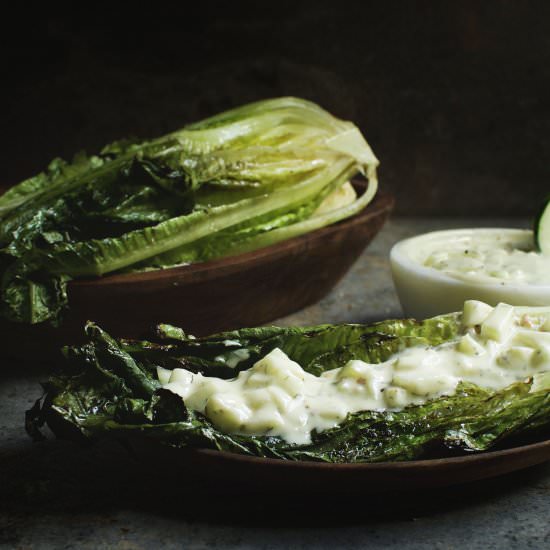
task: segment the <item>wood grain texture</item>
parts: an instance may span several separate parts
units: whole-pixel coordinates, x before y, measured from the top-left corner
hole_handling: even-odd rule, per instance
[[[258,250],[235,256],[198,264],[140,273],[110,275],[94,279],[73,281],[69,285],[69,310],[61,327],[16,325],[12,323],[0,322],[0,329],[7,338],[11,354],[32,354],[34,348],[43,355],[45,346],[54,349],[61,344],[82,342],[84,322],[91,319],[116,336],[137,338],[146,336],[153,326],[161,322],[174,324],[193,334],[202,335],[219,331],[262,324],[296,311],[319,300],[337,283],[381,228],[392,210],[394,201],[391,196],[380,193],[367,208],[357,215],[334,225]],[[357,182],[358,190],[364,184]]]

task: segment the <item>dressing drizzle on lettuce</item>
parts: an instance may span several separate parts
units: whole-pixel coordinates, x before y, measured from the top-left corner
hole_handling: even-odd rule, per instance
[[[542,361],[533,354],[545,353],[545,342],[529,343],[529,333],[541,333],[545,339],[550,311],[544,308],[512,308],[488,309],[467,302],[464,314],[454,313],[419,322],[412,320],[395,320],[367,325],[326,325],[302,328],[269,327],[238,330],[204,338],[192,338],[176,327],[165,325],[158,327],[159,342],[115,340],[94,324],[87,325],[88,345],[65,349],[63,372],[45,384],[46,396],[28,413],[27,430],[38,439],[44,422],[59,436],[75,439],[132,438],[153,438],[161,444],[179,448],[210,448],[263,457],[332,462],[379,462],[436,456],[444,450],[483,451],[516,437],[550,425],[550,374],[540,367],[535,374],[514,375],[511,383],[502,386],[477,384],[458,380],[451,390],[398,406],[350,412],[333,426],[320,431],[313,429],[307,442],[293,442],[274,434],[224,430],[216,418],[187,406],[184,399],[165,385],[176,370],[229,380],[250,368],[277,348],[310,375],[317,376],[355,361],[376,365],[400,356],[406,350],[446,345],[461,348],[464,355],[476,353],[471,331],[496,344],[513,323],[521,341],[513,342],[498,356],[503,363],[512,347],[533,348],[529,361]],[[516,361],[515,351],[509,358]]]

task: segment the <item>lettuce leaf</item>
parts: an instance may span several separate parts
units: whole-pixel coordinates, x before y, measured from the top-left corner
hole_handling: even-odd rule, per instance
[[[0,316],[10,321],[32,323],[60,323],[68,305],[67,284],[72,278],[101,276],[108,273],[163,268],[236,254],[263,247],[333,223],[359,212],[372,200],[377,188],[376,168],[379,162],[355,125],[338,119],[314,104],[297,98],[281,98],[245,105],[152,140],[119,140],[104,147],[98,156],[77,155],[70,164],[56,158],[46,171],[15,186],[0,197]],[[314,213],[325,197],[359,173],[369,180],[368,190],[348,206],[321,214]]]
[[[489,391],[470,384],[461,383],[454,395],[436,398],[421,405],[413,405],[397,412],[364,411],[351,414],[337,427],[319,433],[313,432],[311,444],[304,445],[291,444],[278,437],[224,434],[202,415],[186,408],[181,398],[159,387],[155,368],[184,368],[207,375],[231,378],[277,346],[309,372],[317,375],[352,358],[373,362],[383,361],[404,347],[418,344],[437,345],[455,337],[460,325],[460,314],[451,314],[419,322],[412,320],[396,320],[366,325],[323,325],[312,327],[264,327],[238,330],[202,338],[192,338],[176,327],[162,324],[157,328],[157,342],[116,340],[92,323],[85,328],[90,341],[83,346],[66,348],[61,373],[44,384],[46,394],[27,414],[27,431],[36,438],[40,438],[42,426],[47,423],[57,436],[77,440],[120,438],[129,441],[144,437],[172,447],[209,448],[263,457],[332,462],[378,462],[430,457],[453,451],[484,451],[510,439],[550,425],[550,379],[515,383],[500,391]]]

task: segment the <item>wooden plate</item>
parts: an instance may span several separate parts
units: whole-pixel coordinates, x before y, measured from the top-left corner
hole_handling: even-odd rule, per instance
[[[188,451],[162,447],[156,442],[137,440],[131,443],[138,456],[154,469],[156,462],[161,470],[170,471],[171,467],[191,472],[198,478],[205,478],[211,484],[235,485],[245,489],[254,489],[266,491],[295,491],[350,492],[375,493],[441,487],[467,483],[498,476],[539,464],[550,460],[550,439],[515,447],[448,458],[366,464],[334,464],[305,461],[293,461],[253,457],[226,452],[204,449]]]
[[[84,322],[92,319],[117,336],[138,338],[144,336],[156,323],[165,322],[180,326],[190,333],[202,335],[219,331],[262,324],[300,309],[319,300],[337,283],[381,228],[393,207],[394,201],[390,195],[379,193],[368,207],[357,215],[334,225],[252,252],[204,263],[134,274],[120,274],[70,282],[68,290],[70,309],[61,327],[55,329],[48,325],[29,326],[0,322],[0,328],[14,355],[32,355],[33,350],[43,356],[46,346],[52,351],[61,344],[82,342]],[[365,184],[358,181],[353,183],[360,193],[365,189]]]

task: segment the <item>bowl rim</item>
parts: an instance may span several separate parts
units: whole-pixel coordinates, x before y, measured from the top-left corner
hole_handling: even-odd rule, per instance
[[[497,232],[512,234],[525,234],[532,233],[531,229],[517,228],[489,227],[472,227],[468,228],[461,228],[437,230],[419,234],[400,240],[392,246],[389,256],[391,266],[397,265],[425,279],[438,283],[443,282],[453,286],[465,286],[482,289],[501,287],[505,293],[510,290],[526,293],[539,293],[543,291],[550,292],[550,284],[516,283],[508,283],[501,285],[499,281],[465,281],[430,267],[425,266],[412,259],[406,252],[406,248],[414,241],[420,241],[432,237],[444,237],[448,235]]]
[[[291,460],[272,457],[262,457],[209,448],[192,448],[187,451],[200,456],[218,457],[223,459],[256,465],[269,465],[282,468],[302,469],[313,468],[320,470],[335,469],[344,470],[348,469],[363,470],[407,470],[428,469],[444,466],[459,466],[474,463],[480,464],[512,456],[513,457],[526,453],[542,450],[550,450],[550,439],[541,434],[541,437],[529,442],[482,451],[468,451],[457,456],[426,458],[418,458],[411,460],[371,462],[350,462],[336,463],[308,460]]]
[[[69,282],[70,287],[78,287],[84,289],[90,286],[103,286],[123,284],[140,284],[144,282],[155,282],[187,276],[194,276],[214,270],[219,270],[221,277],[228,269],[232,270],[246,264],[260,260],[268,256],[275,256],[287,254],[289,250],[301,246],[304,242],[325,237],[348,227],[364,223],[366,219],[382,215],[391,212],[395,202],[394,196],[387,192],[379,191],[368,205],[358,213],[341,221],[313,231],[255,250],[195,264],[183,265],[132,273],[115,273],[102,276],[76,279]],[[351,184],[360,189],[366,189],[367,181],[353,179]]]

